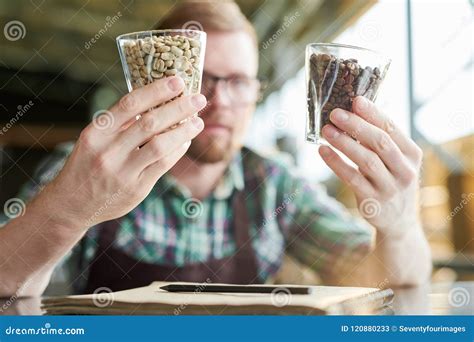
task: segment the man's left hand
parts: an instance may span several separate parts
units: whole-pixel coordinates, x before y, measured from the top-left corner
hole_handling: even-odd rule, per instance
[[[327,146],[321,146],[319,152],[324,161],[336,174],[343,181],[354,191],[360,213],[370,223],[381,233],[392,236],[401,236],[411,227],[419,225],[417,201],[418,177],[422,159],[422,150],[384,115],[373,103],[360,96],[354,99],[352,108],[353,112],[337,109],[333,110],[330,115],[331,124],[326,125],[323,129],[323,135],[330,144],[354,162],[359,168],[354,168],[345,162],[334,150]]]

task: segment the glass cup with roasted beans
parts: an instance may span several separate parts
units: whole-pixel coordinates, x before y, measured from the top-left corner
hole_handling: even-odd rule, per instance
[[[320,144],[327,144],[321,133],[321,129],[330,122],[329,116],[332,110],[336,108],[352,111],[352,100],[358,96],[363,96],[374,102],[380,87],[385,77],[390,64],[390,59],[377,52],[367,49],[348,45],[315,43],[307,45],[306,50],[305,70],[307,89],[307,105],[306,138],[308,142]]]

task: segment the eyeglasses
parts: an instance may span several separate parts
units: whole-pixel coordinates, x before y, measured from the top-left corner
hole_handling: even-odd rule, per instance
[[[264,88],[264,83],[259,78],[255,78],[244,76],[221,77],[210,74],[206,72],[203,72],[202,87],[202,92],[206,97],[211,98],[219,81],[223,82],[224,89],[230,100],[234,103],[238,103],[245,104],[258,101],[261,97],[262,91]]]

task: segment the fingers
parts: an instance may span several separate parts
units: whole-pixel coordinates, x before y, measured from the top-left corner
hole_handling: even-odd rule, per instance
[[[164,105],[154,109],[142,115],[141,119],[137,120],[127,129],[119,133],[118,140],[122,150],[129,152],[134,150],[152,138],[153,136],[166,130],[170,127],[193,115],[206,106],[206,98],[200,94],[190,96],[184,96],[176,99]]]
[[[171,169],[184,155],[190,146],[190,142],[186,142],[188,143],[183,144],[178,148],[163,158],[150,165],[140,174],[139,179],[140,184],[147,184],[149,187],[151,189],[161,176]]]
[[[403,155],[399,148],[387,133],[381,129],[369,123],[360,117],[342,109],[335,109],[330,113],[331,122],[342,131],[346,132],[351,136],[360,142],[360,143],[374,152],[379,156],[385,165],[396,178],[405,177],[406,169],[410,167],[406,159]]]
[[[136,169],[142,170],[164,158],[171,154],[175,151],[180,149],[183,145],[190,141],[201,132],[205,125],[200,117],[194,117],[181,125],[167,132],[155,136],[141,148],[133,152],[129,167]]]
[[[365,197],[372,197],[375,191],[372,186],[366,178],[358,171],[343,161],[341,157],[334,151],[330,147],[326,146],[322,146],[319,148],[319,152],[322,158],[325,162],[343,182],[347,184],[357,195]]]
[[[358,143],[350,137],[331,125],[327,125],[322,128],[323,135],[331,145],[343,153],[357,165],[361,174],[368,178],[372,184],[380,190],[387,191],[392,191],[393,190],[394,179],[385,166],[377,154]]]
[[[114,122],[110,130],[115,131],[119,130],[122,126],[139,114],[147,111],[152,108],[162,104],[172,99],[180,94],[184,88],[184,81],[179,77],[174,76],[157,80],[150,84],[137,89],[127,94],[118,101],[115,105],[110,108],[110,111],[113,115],[113,120]]]
[[[354,113],[355,113],[368,122],[378,127],[387,133],[393,140],[404,154],[418,165],[421,161],[422,156],[422,152],[418,145],[403,133],[399,128],[394,125],[393,121],[386,116],[376,107],[374,103],[361,96],[359,96],[354,99],[352,107]]]

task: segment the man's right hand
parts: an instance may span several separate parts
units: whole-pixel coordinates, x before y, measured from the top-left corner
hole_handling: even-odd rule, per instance
[[[206,105],[206,98],[202,95],[182,96],[171,101],[183,91],[184,83],[180,77],[168,77],[136,90],[126,95],[107,111],[97,118],[83,130],[70,157],[59,174],[44,190],[41,195],[45,210],[55,210],[56,217],[73,229],[84,230],[95,224],[123,216],[137,206],[149,193],[159,178],[175,164],[186,153],[192,139],[202,131],[205,123],[197,116],[170,130],[169,128],[196,113]],[[107,124],[102,126],[100,120],[104,120]],[[135,119],[141,113],[141,119]]]

